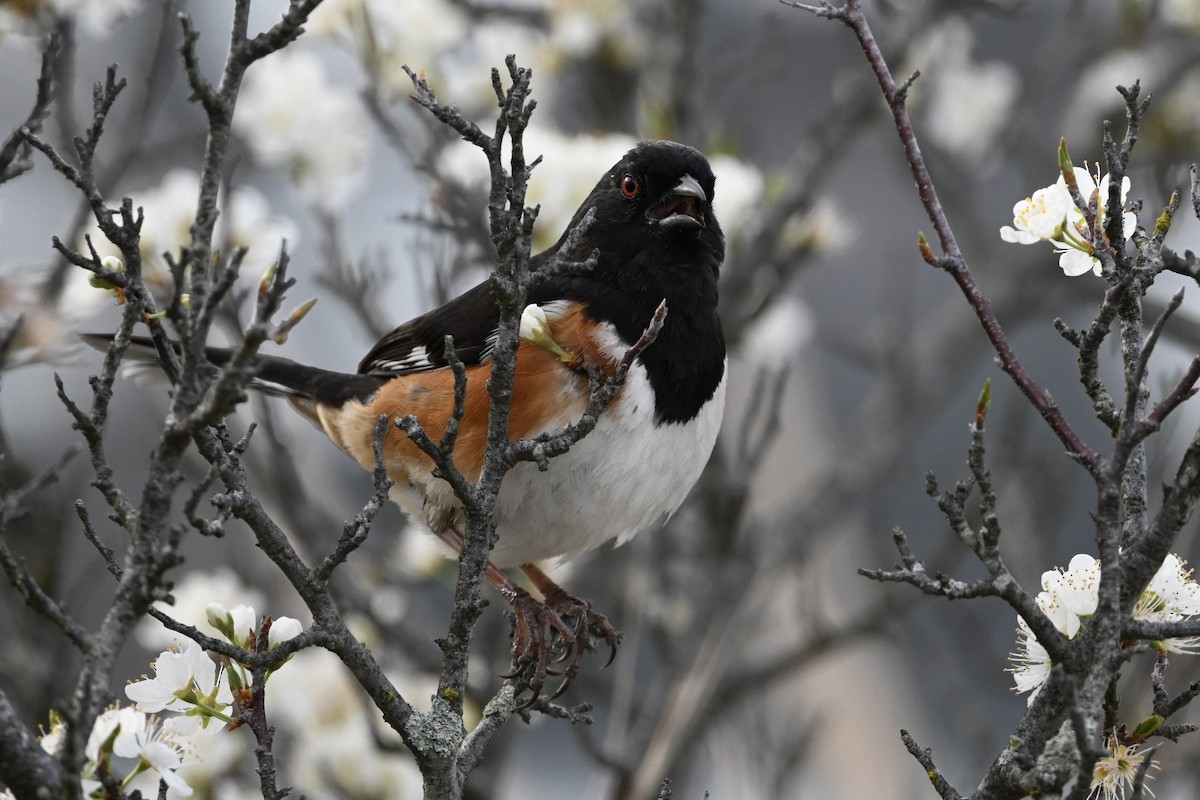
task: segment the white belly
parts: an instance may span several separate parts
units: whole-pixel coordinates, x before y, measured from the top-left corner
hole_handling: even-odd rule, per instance
[[[494,564],[505,567],[581,553],[613,539],[620,544],[653,524],[659,524],[677,509],[699,477],[713,450],[722,418],[725,393],[725,378],[697,417],[685,424],[654,425],[653,396],[644,367],[636,364],[630,369],[620,402],[606,410],[593,431],[567,453],[550,461],[548,471],[539,471],[535,463],[524,462],[514,466],[502,483],[496,506],[498,541],[491,557]]]
[[[496,505],[498,541],[490,560],[503,568],[575,555],[614,539],[620,544],[653,524],[660,524],[680,506],[709,459],[720,428],[725,398],[725,376],[697,417],[686,423],[655,426],[653,395],[645,369],[638,363],[629,370],[622,395],[602,416],[594,430],[562,456],[551,459],[545,473],[532,462],[517,463],[504,478]],[[394,486],[390,496],[416,520],[425,520],[428,496],[436,507],[449,508],[458,505],[448,484],[433,478],[419,489],[406,484]],[[557,421],[549,430],[555,430],[574,419]]]

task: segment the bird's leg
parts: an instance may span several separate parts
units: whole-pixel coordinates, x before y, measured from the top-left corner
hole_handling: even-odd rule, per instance
[[[523,564],[520,568],[543,597],[545,605],[552,609],[561,620],[574,620],[575,651],[566,668],[564,686],[572,679],[582,660],[584,651],[591,649],[591,636],[603,636],[610,648],[610,655],[604,666],[609,666],[616,656],[617,646],[621,636],[605,616],[592,610],[589,603],[566,592],[535,564]]]
[[[512,607],[515,618],[512,655],[513,669],[501,677],[514,678],[532,668],[527,684],[533,695],[524,707],[530,707],[539,697],[548,673],[552,675],[548,665],[573,658],[566,672],[566,678],[549,699],[559,696],[567,687],[576,670],[583,651],[577,644],[578,625],[574,631],[558,610],[547,602],[539,601],[512,581],[504,571],[489,561],[485,569],[487,579]],[[449,526],[434,533],[456,552],[461,552],[464,537],[455,527]],[[558,593],[586,611],[586,604],[566,594],[543,573],[531,566],[545,584],[558,590]],[[562,654],[552,660],[555,630],[560,635]],[[584,645],[587,640],[587,625],[583,625]],[[535,585],[544,593],[543,584],[536,580]]]

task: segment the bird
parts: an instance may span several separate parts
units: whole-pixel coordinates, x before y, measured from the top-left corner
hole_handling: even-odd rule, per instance
[[[503,479],[495,505],[496,542],[485,575],[514,610],[513,670],[503,677],[521,676],[536,701],[549,674],[565,675],[553,698],[565,690],[595,638],[604,637],[614,658],[619,635],[608,619],[560,587],[536,565],[549,559],[566,559],[610,541],[620,543],[674,514],[698,479],[714,448],[723,415],[727,366],[725,340],[717,310],[719,273],[725,256],[725,239],[714,212],[715,175],[701,151],[673,141],[649,140],[630,148],[596,183],[557,242],[529,260],[532,273],[564,260],[581,263],[594,254],[591,269],[555,272],[532,286],[526,301],[539,309],[550,338],[575,361],[524,339],[518,347],[508,430],[512,439],[556,431],[580,418],[590,395],[586,364],[609,372],[640,337],[662,301],[670,311],[656,339],[633,359],[623,384],[589,435],[541,469],[532,462],[516,463]],[[281,395],[363,468],[374,471],[378,419],[413,415],[435,442],[443,435],[454,408],[455,377],[445,348],[447,335],[466,370],[466,396],[453,455],[454,464],[471,481],[478,479],[486,449],[489,399],[486,387],[500,314],[488,280],[388,332],[363,356],[354,373],[329,370],[270,355],[257,355],[252,366],[255,387]],[[435,475],[432,461],[394,424],[384,439],[384,458],[392,481],[391,499],[457,551],[465,531],[462,507],[447,483]],[[542,597],[539,601],[507,576],[510,568],[519,568]],[[206,356],[217,367],[228,361],[232,351],[209,346]]]

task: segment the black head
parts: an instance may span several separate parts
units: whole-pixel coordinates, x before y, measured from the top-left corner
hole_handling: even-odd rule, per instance
[[[631,249],[650,250],[658,259],[665,258],[670,262],[680,258],[701,262],[715,273],[724,257],[724,238],[712,209],[715,186],[715,178],[707,159],[696,149],[675,141],[643,141],[629,151],[602,177],[574,216],[571,227],[579,223],[590,208],[596,208],[596,216],[584,247],[600,242],[610,243],[617,237],[629,238]]]

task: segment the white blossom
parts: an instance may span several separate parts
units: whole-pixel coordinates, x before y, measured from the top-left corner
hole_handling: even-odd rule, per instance
[[[1008,669],[1013,675],[1016,693],[1032,692],[1027,702],[1032,703],[1038,692],[1050,675],[1052,663],[1048,653],[1035,636],[1023,618],[1018,617],[1018,635],[1016,651],[1010,654],[1010,659],[1014,665]]]
[[[565,230],[575,211],[595,185],[599,176],[604,175],[638,140],[619,134],[591,135],[566,135],[555,130],[534,125],[525,130],[524,149],[528,161],[542,155],[542,163],[534,170],[528,185],[526,204],[540,206],[534,237],[535,249],[543,249],[554,243]],[[461,141],[445,149],[439,163],[439,174],[465,189],[484,190],[488,184],[489,174],[486,160],[478,149],[468,143]]]
[[[1041,241],[1059,238],[1062,234],[1062,228],[1066,221],[1067,213],[1072,204],[1072,199],[1062,186],[1057,184],[1037,190],[1032,196],[1016,203],[1013,208],[1014,226],[1002,226],[1001,237],[1006,242],[1024,244],[1031,244]]]
[[[745,332],[742,348],[754,365],[760,368],[775,371],[789,368],[790,359],[781,361],[780,354],[794,355],[802,350],[811,339],[815,328],[813,313],[806,303],[794,293],[789,292],[770,304],[765,311],[750,323]]]
[[[206,606],[205,612],[208,623],[215,628],[232,643],[244,648],[253,647],[253,637],[258,631],[258,618],[253,607],[245,604],[239,604],[230,609],[214,601]]]
[[[143,215],[139,246],[143,277],[148,287],[161,302],[169,298],[174,288],[165,253],[178,255],[181,248],[190,242],[199,194],[199,175],[195,171],[180,168],[169,171],[157,185],[132,193],[134,208],[142,207]],[[227,253],[238,247],[247,247],[247,254],[241,266],[242,275],[255,280],[268,265],[277,259],[283,240],[293,247],[298,239],[298,228],[292,220],[272,213],[264,196],[252,186],[238,186],[227,196],[218,197],[218,206],[221,210],[214,232],[213,247]],[[91,280],[92,273],[80,269],[73,272],[64,294],[62,306],[86,305],[105,295]],[[102,259],[120,259],[123,254],[100,233],[99,225],[94,222],[85,233]],[[85,238],[81,237],[76,246],[81,253],[90,253]]]
[[[1036,598],[1039,606],[1061,632],[1069,638],[1074,638],[1081,626],[1083,620],[1092,616],[1097,606],[1100,577],[1100,563],[1094,558],[1084,553],[1074,556],[1065,571],[1057,569],[1043,573],[1041,584],[1043,590]]]
[[[1176,555],[1170,553],[1142,593],[1133,611],[1133,618],[1154,622],[1167,622],[1178,621],[1200,613],[1200,585],[1191,579],[1191,572],[1186,563]],[[1200,637],[1167,638],[1160,643],[1166,650],[1179,653],[1200,653]]]
[[[1095,613],[1098,606],[1101,566],[1098,560],[1088,554],[1079,554],[1072,558],[1066,570],[1056,569],[1042,573],[1042,590],[1035,599],[1038,606],[1059,631],[1069,639],[1074,639]],[[1191,572],[1183,560],[1171,553],[1164,561],[1141,595],[1132,612],[1132,618],[1154,622],[1180,621],[1200,614],[1200,585],[1191,579]],[[1032,691],[1030,702],[1048,677],[1052,666],[1049,655],[1035,637],[1025,620],[1019,617],[1017,650],[1009,656],[1014,664],[1011,668],[1018,693]],[[1200,637],[1163,640],[1156,645],[1169,651],[1188,654],[1200,652]]]
[[[534,343],[538,340],[547,335],[547,318],[543,309],[536,304],[529,304],[524,309],[520,320],[519,337],[523,340]]]
[[[311,35],[336,41],[356,56],[369,74],[387,91],[411,92],[411,82],[402,68],[405,64],[415,71],[427,73],[435,85],[441,84],[447,75],[439,65],[444,57],[462,45],[471,35],[471,21],[460,6],[444,0],[327,0],[314,10],[306,27]],[[487,83],[487,70],[475,75]],[[502,60],[488,67],[503,65]]]
[[[128,17],[141,6],[143,0],[24,0],[20,2],[0,4],[0,36],[9,33],[32,36],[40,35],[53,24],[54,16],[59,15],[76,18],[81,24],[81,29],[91,36],[97,38],[109,35],[114,24]]]
[[[647,56],[656,45],[646,37],[650,29],[637,21],[634,6],[627,0],[574,0],[570,2],[549,2],[545,7],[548,29],[539,65],[554,70],[567,63],[602,60],[607,68],[619,71],[631,70],[648,61]]]
[[[1161,0],[1160,9],[1164,19],[1177,26],[1189,28],[1195,31],[1200,31],[1200,5],[1193,0]]]
[[[763,174],[757,167],[727,154],[716,154],[709,160],[716,179],[712,201],[714,213],[727,237],[735,238],[740,234],[756,230],[762,204],[765,181]]]
[[[143,0],[53,0],[53,4],[60,13],[76,16],[90,34],[97,37],[109,34],[111,28],[115,23],[128,17],[141,6]]]
[[[945,149],[964,160],[975,160],[987,155],[1008,118],[1020,88],[1018,73],[1012,66],[1002,61],[980,62],[973,57],[974,34],[966,21],[958,17],[951,17],[919,43],[916,51],[922,54],[922,81],[917,84],[916,99],[923,102],[930,137]]]
[[[186,740],[181,740],[163,728],[160,719],[135,708],[127,707],[110,709],[97,718],[85,747],[85,754],[89,760],[83,781],[85,794],[100,788],[99,780],[95,776],[102,760],[108,762],[106,768],[112,770],[110,756],[135,760],[135,764],[122,782],[122,788],[139,789],[155,793],[160,780],[167,784],[169,797],[188,797],[194,792],[186,781],[175,771],[190,759]],[[106,743],[111,739],[111,751],[105,751]]]
[[[198,719],[199,723],[205,728],[213,717],[229,722],[226,712],[233,699],[222,669],[218,668],[199,645],[189,640],[182,651],[169,650],[160,654],[153,664],[156,677],[129,683],[125,689],[126,696],[146,712],[173,710]]]
[[[1101,275],[1101,262],[1095,257],[1085,213],[1075,203],[1064,178],[1060,176],[1056,184],[1043,188],[1014,206],[1014,226],[1003,226],[1000,231],[1003,241],[1021,244],[1035,244],[1041,241],[1048,241],[1060,256],[1059,264],[1067,276],[1078,276],[1090,271],[1097,275]],[[1082,167],[1074,167],[1073,173],[1078,190],[1084,202],[1095,205],[1098,226],[1102,231],[1106,224],[1110,176],[1106,174],[1098,179]],[[1123,211],[1123,234],[1126,240],[1132,236],[1137,221],[1135,213]],[[1120,200],[1123,207],[1130,188],[1129,177],[1123,177],[1121,187]]]
[[[264,166],[285,170],[305,201],[322,210],[338,209],[361,188],[366,174],[368,139],[365,113],[353,91],[330,84],[320,59],[308,51],[287,49],[259,62],[246,76],[234,120],[234,129],[246,139],[253,155]]]
[[[273,620],[268,637],[268,643],[270,648],[276,647],[288,640],[294,638],[303,632],[302,622],[294,618],[286,616],[281,616]]]
[[[1093,768],[1093,775],[1088,798],[1098,800],[1124,800],[1129,790],[1133,787],[1146,756],[1138,754],[1136,745],[1126,745],[1112,738],[1108,745],[1109,754],[1097,760]]]
[[[394,732],[373,727],[372,718],[361,713],[361,691],[339,659],[327,651],[311,648],[295,654],[288,667],[273,675],[266,697],[268,718],[297,735],[292,745],[292,780],[310,796],[418,798],[422,796],[420,776],[411,757],[382,750],[376,745],[377,736],[394,736]],[[404,696],[410,698],[428,697],[437,690],[432,682],[415,685],[409,682],[398,687]],[[392,680],[400,682],[413,672],[409,666],[395,671]]]
[[[203,632],[216,636],[222,633],[209,622],[208,607],[214,603],[226,607],[244,604],[251,606],[262,606],[265,599],[261,592],[246,585],[231,568],[221,567],[211,572],[199,571],[190,572],[177,582],[172,594],[175,602],[171,605],[160,602],[155,604],[155,608],[168,614],[177,621],[197,627]],[[155,649],[174,644],[182,647],[189,640],[165,628],[155,620],[148,620],[135,631],[139,641],[145,647]]]

